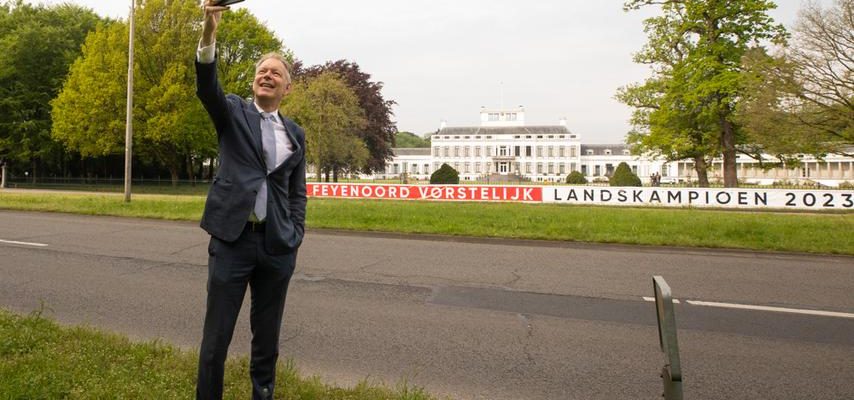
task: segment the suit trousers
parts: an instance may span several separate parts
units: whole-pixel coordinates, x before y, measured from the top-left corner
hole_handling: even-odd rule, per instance
[[[196,399],[222,399],[223,392],[224,366],[237,319],[248,285],[251,292],[250,324],[252,333],[250,367],[253,400],[272,399],[275,382],[276,363],[278,358],[280,330],[288,285],[294,271],[297,251],[281,255],[271,255],[266,252],[264,242],[264,233],[245,229],[236,242],[226,242],[211,236],[209,247],[207,308],[205,317],[203,336],[200,352]]]

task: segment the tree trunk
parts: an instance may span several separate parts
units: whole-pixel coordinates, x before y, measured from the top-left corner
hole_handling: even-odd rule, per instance
[[[188,174],[188,178],[190,182],[192,187],[195,187],[195,176],[194,165],[192,157],[188,155],[185,162],[186,166],[186,171]]]
[[[35,184],[37,183],[37,162],[35,158],[33,158],[31,162],[32,170],[32,183]]]
[[[694,167],[697,173],[699,187],[709,187],[708,172],[707,170],[708,166],[705,159],[703,155],[698,155],[694,157]]]
[[[333,178],[333,182],[336,183],[338,182],[338,169],[336,168],[334,168],[332,172]]]
[[[170,170],[172,187],[176,188],[178,184],[179,174],[179,168],[176,166],[170,166],[169,169]]]
[[[735,130],[733,125],[725,116],[721,116],[720,119],[722,131],[721,142],[723,150],[723,165],[724,187],[731,188],[738,187],[737,170],[736,157],[737,157],[735,145]]]

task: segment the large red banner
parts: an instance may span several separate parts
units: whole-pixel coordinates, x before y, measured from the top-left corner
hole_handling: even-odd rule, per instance
[[[307,183],[307,193],[309,197],[328,198],[423,200],[450,201],[524,202],[543,202],[543,188],[534,186],[491,186],[469,185],[390,185],[356,184]]]

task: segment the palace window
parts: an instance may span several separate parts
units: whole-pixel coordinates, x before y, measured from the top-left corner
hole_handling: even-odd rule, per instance
[[[515,146],[514,151],[514,153],[516,157],[520,157],[521,155],[521,146]]]
[[[469,146],[465,146],[463,150],[463,156],[467,158],[469,157],[470,153],[470,148]]]
[[[565,147],[563,146],[559,146],[559,156],[560,158],[564,158],[565,156]]]
[[[536,154],[539,158],[543,157],[543,146],[537,146],[536,150]]]
[[[526,157],[531,157],[532,155],[532,146],[526,146],[526,150],[525,153]]]
[[[474,149],[474,156],[476,157],[480,157],[481,155],[481,147],[479,146],[475,146]]]

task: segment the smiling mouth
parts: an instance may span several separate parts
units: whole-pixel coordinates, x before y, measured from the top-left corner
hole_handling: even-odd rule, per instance
[[[275,86],[269,83],[263,82],[265,83],[260,83],[259,86],[260,87],[272,89],[276,88],[275,87]]]

